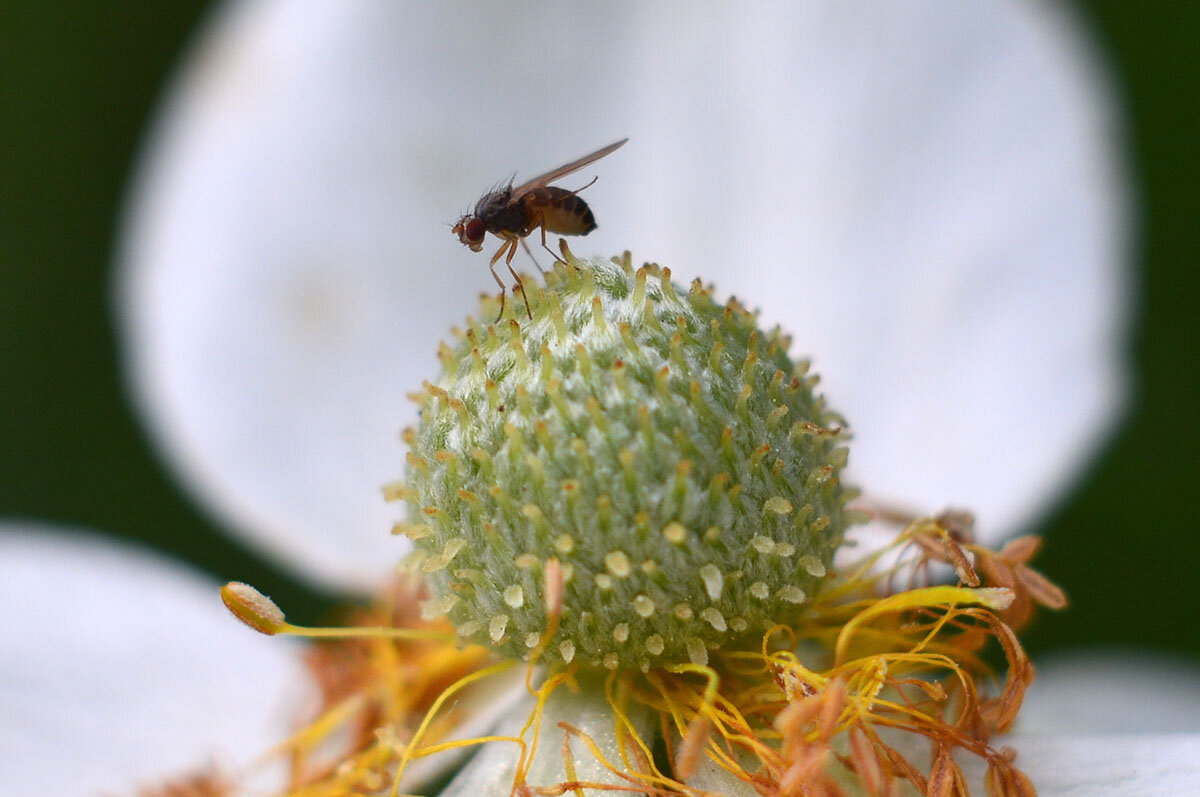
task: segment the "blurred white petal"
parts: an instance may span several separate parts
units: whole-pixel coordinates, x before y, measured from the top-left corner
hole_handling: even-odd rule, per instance
[[[880,4],[812,4],[755,15],[731,4],[718,14],[683,14],[665,6],[643,30],[666,29],[695,55],[673,54],[641,79],[633,142],[610,165],[615,173],[624,158],[651,187],[605,213],[601,222],[631,232],[633,243],[689,280],[696,273],[762,307],[764,322],[779,322],[795,336],[794,354],[812,355],[833,404],[845,413],[853,429],[852,474],[870,494],[929,512],[957,504],[977,513],[981,538],[995,541],[1032,519],[1099,442],[1120,399],[1127,225],[1109,98],[1078,32],[1053,4],[1022,2],[943,3],[918,1]]]
[[[1200,668],[1193,662],[1125,651],[1099,651],[1038,660],[1036,680],[1029,690],[1019,718],[1018,730],[1027,734],[1052,735],[1200,733]]]
[[[754,797],[760,793],[755,789],[726,770],[710,757],[705,756],[694,775],[686,780],[686,785],[704,792],[723,795],[730,797]],[[749,759],[743,759],[742,764],[746,766],[751,766]]]
[[[490,735],[504,719],[521,710],[522,700],[530,695],[525,683],[526,671],[522,668],[514,668],[499,675],[486,678],[461,692],[451,704],[449,710],[456,725],[444,736],[438,739],[438,744]],[[468,746],[413,760],[407,767],[400,784],[402,791],[417,793],[429,785],[445,778],[479,750],[477,746]]]
[[[224,610],[215,584],[182,567],[141,550],[96,537],[11,522],[0,529],[0,633],[6,651],[0,661],[0,763],[5,793],[71,795],[122,793],[215,766],[220,773],[250,777],[269,775],[249,765],[285,734],[305,696],[297,648],[283,640],[264,637],[239,624]]]
[[[403,396],[435,371],[435,342],[493,285],[484,259],[459,245],[446,226],[488,186],[517,168],[527,177],[627,134],[632,143],[577,178],[603,177],[586,195],[602,226],[575,250],[610,254],[624,248],[762,304],[765,323],[780,322],[796,335],[795,354],[814,354],[833,401],[854,423],[854,475],[876,495],[931,510],[952,503],[974,508],[992,539],[1028,520],[1095,446],[1121,393],[1115,341],[1122,327],[1120,261],[1126,229],[1105,96],[1078,33],[1056,9],[1029,2],[844,4],[615,4],[542,7],[529,14],[498,4],[307,3],[279,0],[226,7],[187,65],[151,142],[130,209],[120,287],[134,387],[163,449],[199,498],[261,544],[329,583],[365,587],[403,552],[376,488],[403,470],[397,430],[416,416]]]

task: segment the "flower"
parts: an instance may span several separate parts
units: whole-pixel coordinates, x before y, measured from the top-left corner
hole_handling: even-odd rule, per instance
[[[468,299],[461,282],[483,266],[433,233],[496,168],[548,166],[627,132],[635,138],[591,192],[602,226],[588,247],[631,246],[666,262],[705,264],[705,277],[739,291],[762,285],[764,319],[785,321],[823,367],[827,389],[856,423],[855,477],[891,499],[934,508],[950,500],[975,508],[994,539],[1022,526],[1087,456],[1120,400],[1121,263],[1125,228],[1104,96],[1079,39],[1058,10],[1013,3],[950,9],[911,2],[859,13],[836,4],[785,10],[623,6],[522,15],[491,7],[422,9],[368,4],[307,8],[281,3],[231,6],[217,18],[150,148],[123,254],[130,365],[140,402],[169,459],[196,495],[236,529],[312,578],[358,590],[377,584],[400,553],[375,489],[392,475],[400,396],[433,367],[433,342]],[[244,754],[267,718],[296,673],[274,642],[207,627],[189,614],[202,600],[188,578],[136,553],[109,557],[80,540],[54,540],[6,535],[9,605],[30,607],[23,656],[6,661],[27,702],[18,728],[53,727],[53,737],[22,733],[20,774],[29,792],[123,786],[114,779],[167,774],[199,755],[161,734],[167,726]],[[84,705],[110,687],[125,711],[74,712],[99,726],[54,721],[63,684],[80,687],[68,705]],[[1104,745],[1059,737],[1020,752],[1061,766]],[[113,771],[60,766],[64,750],[87,751]],[[1181,751],[1179,744],[1139,739],[1113,747]],[[461,266],[397,272],[398,264],[444,263],[459,255]],[[169,700],[196,710],[159,725]],[[46,584],[94,584],[86,598]],[[260,708],[237,713],[250,682]],[[139,626],[156,641],[134,648],[131,635]],[[215,651],[232,674],[198,655]]]
[[[993,555],[972,543],[970,521],[960,512],[907,523],[895,547],[958,565],[961,582],[981,586],[967,553],[1002,577],[984,586],[889,587],[897,570],[878,571],[881,550],[834,568],[834,555],[858,512],[846,506],[859,492],[843,483],[845,424],[813,389],[819,379],[787,353],[791,340],[777,328],[767,333],[735,299],[719,304],[699,279],[686,291],[655,265],[634,270],[630,258],[578,260],[563,246],[564,260],[538,285],[528,276],[521,285],[527,320],[490,300],[441,351],[444,372],[419,393],[420,421],[403,435],[410,448],[405,482],[388,485],[385,493],[410,504],[409,520],[396,528],[415,542],[404,567],[428,592],[423,611],[434,627],[412,623],[412,599],[385,603],[382,628],[300,630],[304,634],[358,633],[363,639],[323,650],[327,662],[364,662],[349,688],[330,689],[324,710],[286,743],[293,770],[287,793],[315,797],[403,789],[410,763],[473,744],[492,742],[438,792],[444,795],[574,789],[570,784],[649,787],[671,795],[699,787],[722,794],[804,794],[881,793],[895,780],[926,788],[913,738],[935,745],[927,789],[935,794],[964,777],[950,755],[960,749],[986,761],[987,776],[1007,796],[1029,781],[988,738],[1011,727],[1033,671],[1002,611],[1027,618],[1030,599],[1061,609],[1063,596],[1016,554]],[[483,738],[443,740],[448,699],[520,660],[529,661],[524,701]],[[278,607],[246,585],[230,584],[222,592],[230,609],[254,629],[270,634],[291,631]],[[1005,687],[991,697],[975,681],[990,674],[979,651],[995,639],[1007,658]],[[465,648],[430,639],[451,630]],[[1010,561],[1022,568],[1019,580],[998,569]],[[407,622],[386,606],[409,606]]]

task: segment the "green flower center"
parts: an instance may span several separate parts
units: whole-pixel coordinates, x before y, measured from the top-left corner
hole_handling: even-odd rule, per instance
[[[705,662],[709,650],[796,619],[819,586],[844,535],[844,506],[855,494],[838,481],[848,451],[838,443],[840,420],[813,391],[817,378],[787,356],[787,336],[758,330],[755,317],[733,301],[719,305],[697,281],[688,292],[670,283],[670,270],[649,266],[634,271],[626,262],[580,261],[554,269],[535,297],[530,283],[533,320],[526,321],[519,295],[509,305],[511,314],[493,325],[473,320],[441,353],[445,371],[435,385],[427,383],[420,423],[406,438],[411,446],[406,479],[411,521],[402,528],[415,542],[412,565],[425,573],[434,592],[427,611],[448,616],[462,637],[513,657],[529,656],[548,628],[544,570],[551,559],[560,561],[564,580],[561,621],[544,658],[611,668],[654,668],[686,661]]]

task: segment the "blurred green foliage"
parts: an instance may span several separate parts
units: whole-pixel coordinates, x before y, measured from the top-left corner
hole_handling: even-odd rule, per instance
[[[156,103],[207,5],[196,0],[99,4],[11,0],[0,7],[0,400],[0,518],[36,518],[100,530],[178,554],[221,578],[249,580],[271,594],[299,620],[313,619],[329,605],[330,596],[310,592],[226,537],[186,500],[152,453],[123,392],[109,299],[110,261],[118,213],[134,156]],[[1130,162],[1141,215],[1132,352],[1136,381],[1130,414],[1089,474],[1042,526],[1049,540],[1039,566],[1065,586],[1075,603],[1069,613],[1042,618],[1029,637],[1032,650],[1089,644],[1138,644],[1200,655],[1200,624],[1194,620],[1200,553],[1200,521],[1195,512],[1200,494],[1200,231],[1200,3],[1103,1],[1080,5],[1124,99]]]

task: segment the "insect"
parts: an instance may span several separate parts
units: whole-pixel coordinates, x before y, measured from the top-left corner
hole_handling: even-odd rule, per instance
[[[462,243],[475,252],[481,251],[486,233],[490,232],[504,241],[491,260],[488,267],[501,290],[501,304],[499,318],[503,316],[506,287],[495,271],[495,264],[503,255],[507,267],[525,299],[527,314],[532,317],[523,283],[511,265],[518,243],[527,248],[524,239],[537,229],[541,228],[541,244],[557,261],[561,258],[546,245],[546,231],[566,235],[586,235],[597,227],[592,210],[578,194],[595,182],[596,178],[579,189],[570,190],[548,185],[553,181],[570,174],[610,154],[627,142],[625,138],[514,187],[511,182],[505,187],[491,191],[478,200],[472,213],[463,215],[452,229]]]

